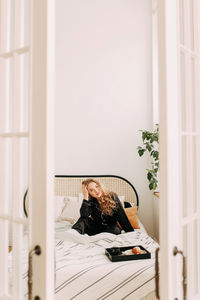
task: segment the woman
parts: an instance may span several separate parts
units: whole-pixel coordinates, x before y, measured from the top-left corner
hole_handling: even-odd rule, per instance
[[[99,182],[93,179],[87,179],[82,182],[83,201],[82,205],[80,209],[80,217],[76,223],[74,224],[72,228],[83,234],[93,235],[102,232],[107,232],[115,234],[120,234],[121,230],[117,223],[118,221],[122,228],[125,232],[134,231],[127,217],[120,201],[117,195],[112,192],[106,193],[101,186]]]

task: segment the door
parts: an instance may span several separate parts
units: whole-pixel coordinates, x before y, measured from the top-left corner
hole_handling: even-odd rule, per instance
[[[160,172],[161,182],[160,221],[160,273],[160,291],[161,299],[200,299],[200,262],[199,258],[200,248],[200,191],[199,187],[200,179],[200,110],[200,29],[200,2],[196,0],[169,0],[165,1],[158,1],[159,27],[158,37],[159,41],[159,90],[160,112]],[[182,255],[186,256],[187,280],[183,282],[182,273],[183,262]],[[175,255],[174,250],[175,245],[180,252]]]
[[[33,299],[36,295],[41,299],[52,300],[54,293],[54,210],[53,204],[54,196],[54,103],[54,49],[55,47],[54,34],[55,27],[54,18],[55,11],[54,6],[54,0],[31,0],[31,5],[30,10],[31,14],[30,19],[31,28],[30,47],[30,125],[29,156],[30,160],[29,179],[29,193],[30,203],[29,208],[30,214],[29,233],[29,250],[34,249],[38,244],[41,248],[41,255],[33,255],[33,287],[32,293]]]
[[[29,228],[27,259],[28,252],[34,249],[36,245],[40,246],[41,254],[32,256],[32,272],[33,276],[32,295],[31,299],[53,299],[54,289],[54,226],[53,219],[54,170],[53,166],[54,158],[53,150],[54,124],[54,94],[53,90],[54,78],[54,0],[0,0],[0,167],[0,234],[1,238],[0,257],[0,299],[20,300],[24,298],[25,291],[23,278],[24,272],[23,268],[24,228]],[[29,188],[29,216],[27,221],[23,212],[23,197],[27,188]],[[12,269],[12,276],[9,275]]]

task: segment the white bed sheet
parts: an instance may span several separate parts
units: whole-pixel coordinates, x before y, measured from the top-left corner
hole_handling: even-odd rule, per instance
[[[55,223],[55,238],[58,239],[69,240],[72,238],[76,240],[76,236],[77,238],[79,243],[83,243],[84,244],[90,242],[92,242],[97,239],[100,239],[102,234],[98,234],[94,236],[88,236],[87,234],[83,235],[78,234],[76,231],[71,229],[72,226],[70,222],[64,221],[60,221]],[[135,229],[135,232],[140,232],[148,234],[144,226],[140,220],[138,218],[140,229]],[[125,233],[123,230],[122,233]],[[108,233],[103,233],[106,234]]]
[[[93,236],[84,235],[80,235],[76,230],[70,229],[70,225],[66,223],[57,223],[56,236],[58,240],[56,255],[56,300],[70,299],[83,300],[81,299],[101,300],[105,299],[110,300],[117,300],[128,299],[137,300],[145,296],[154,290],[154,263],[155,249],[159,246],[147,233],[141,222],[140,223],[141,229],[137,229],[133,232],[116,235],[104,232]],[[116,262],[110,262],[105,255],[105,248],[128,246],[132,245],[141,245],[147,249],[151,254],[152,258],[147,260]]]
[[[83,235],[72,229],[70,224],[66,222],[56,222],[55,239],[56,268],[55,281],[55,300],[105,300],[120,300],[125,299],[130,300],[139,300],[154,290],[154,266],[155,262],[154,258],[155,250],[159,245],[148,236],[144,227],[140,222],[142,228],[132,232],[116,235],[104,232],[93,236]],[[118,262],[110,262],[105,253],[105,248],[116,247],[129,246],[132,245],[141,245],[151,252],[152,258],[145,260]],[[25,294],[24,299],[27,299],[27,250],[24,250],[24,266],[23,279]]]

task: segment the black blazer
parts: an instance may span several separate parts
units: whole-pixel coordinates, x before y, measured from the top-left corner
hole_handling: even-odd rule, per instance
[[[122,228],[125,232],[135,231],[134,230],[129,221],[122,205],[117,195],[117,194],[112,192],[110,194],[112,198],[115,202],[117,207],[112,216],[104,214],[103,214],[97,199],[95,198],[90,199],[92,200],[85,200],[84,198],[82,205],[80,209],[80,212],[81,218],[87,218],[91,216],[94,222],[102,226],[103,225],[107,226],[116,224],[118,221]]]

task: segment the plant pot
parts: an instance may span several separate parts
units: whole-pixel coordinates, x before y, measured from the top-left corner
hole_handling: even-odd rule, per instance
[[[154,195],[155,196],[158,198],[160,197],[159,192],[160,191],[156,191],[153,193]]]

